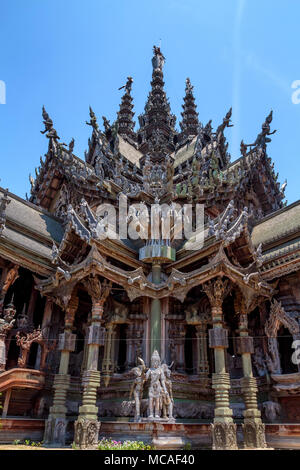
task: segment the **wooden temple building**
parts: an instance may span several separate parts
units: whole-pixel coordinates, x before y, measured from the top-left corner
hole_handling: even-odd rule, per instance
[[[133,380],[130,372],[140,356],[148,367],[155,349],[165,363],[171,364],[175,423],[169,425],[170,434],[188,433],[188,426],[205,429],[214,448],[235,449],[241,439],[246,447],[265,448],[266,428],[271,423],[300,424],[300,371],[296,355],[300,328],[300,201],[287,206],[284,202],[284,185],[280,185],[267,149],[271,133],[272,111],[266,119],[256,140],[251,145],[241,144],[241,157],[231,163],[225,132],[231,125],[231,109],[215,130],[210,122],[204,126],[199,120],[191,82],[187,78],[179,131],[164,90],[163,68],[165,60],[160,48],[154,47],[152,82],[144,111],[136,126],[133,118],[132,77],[127,79],[116,120],[112,125],[104,116],[102,130],[91,107],[89,122],[91,134],[84,160],[74,155],[74,140],[67,146],[61,142],[52,120],[43,107],[43,119],[48,147],[34,178],[30,177],[31,195],[25,200],[0,187],[0,386],[3,427],[11,419],[24,434],[30,421],[43,422],[44,441],[50,445],[63,445],[75,439],[80,446],[87,447],[101,435],[111,436],[118,424],[118,436],[145,430],[145,423],[133,423],[134,405],[129,395]],[[190,249],[190,240],[173,237],[167,240],[160,237],[148,239],[102,235],[113,231],[99,206],[113,207],[118,215],[121,198],[126,196],[128,205],[144,203],[149,208],[154,204],[204,204],[204,241],[198,249]],[[129,213],[127,221],[133,223],[137,213]],[[142,400],[142,416],[148,416]]]

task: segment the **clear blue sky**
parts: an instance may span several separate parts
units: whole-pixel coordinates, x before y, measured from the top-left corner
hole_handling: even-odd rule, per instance
[[[5,105],[0,104],[0,185],[23,197],[30,188],[28,177],[47,150],[47,139],[39,133],[42,127],[41,109],[44,104],[53,121],[62,141],[67,143],[75,137],[75,154],[83,158],[91,128],[85,124],[88,114],[88,106],[92,106],[102,126],[102,114],[114,121],[122,93],[118,89],[130,74],[134,78],[133,91],[136,116],[141,113],[150,87],[152,46],[161,40],[162,50],[166,57],[165,72],[166,91],[174,113],[180,117],[185,78],[189,76],[194,86],[200,120],[205,123],[211,118],[216,127],[232,105],[234,127],[227,131],[233,161],[239,157],[239,144],[242,138],[247,144],[254,141],[269,110],[274,109],[273,129],[278,131],[269,147],[269,154],[273,159],[281,181],[288,180],[286,195],[289,203],[300,198],[299,181],[300,159],[300,106],[292,103],[292,81],[300,79],[299,56],[299,29],[300,3],[293,0],[147,0],[13,0],[0,0],[0,79],[6,83],[7,92]]]

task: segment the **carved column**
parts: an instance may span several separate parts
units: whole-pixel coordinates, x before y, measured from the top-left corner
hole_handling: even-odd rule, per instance
[[[256,380],[253,376],[252,368],[251,355],[254,351],[253,344],[253,338],[248,336],[248,318],[246,313],[242,312],[239,317],[239,328],[238,330],[240,337],[236,339],[237,343],[237,353],[241,354],[243,367],[242,390],[244,397],[245,405],[243,430],[244,432],[244,443],[246,448],[266,448],[265,431],[265,427],[261,419],[261,414],[258,408],[257,399],[257,392],[258,392]]]
[[[161,303],[160,299],[151,299],[150,322],[150,358],[155,349],[160,355],[161,353]],[[159,284],[161,281],[161,264],[152,264],[152,282],[155,284]]]
[[[240,335],[236,339],[237,353],[242,356],[243,376],[241,381],[245,404],[243,431],[244,431],[244,443],[246,448],[266,448],[265,431],[265,427],[261,419],[261,413],[258,408],[257,397],[258,392],[256,379],[253,376],[251,356],[254,352],[254,347],[253,338],[249,336],[248,323],[248,311],[252,311],[257,299],[253,298],[251,303],[247,302],[245,296],[238,290],[235,296],[235,313],[239,315],[239,321],[237,333]]]
[[[209,365],[207,351],[207,333],[206,329],[207,323],[203,322],[195,326],[196,331],[197,347],[197,374],[201,377],[208,377],[209,371]]]
[[[128,325],[127,348],[127,368],[130,369],[135,366],[134,359],[134,340],[135,324],[136,323],[132,322]]]
[[[103,344],[103,328],[101,325],[104,304],[109,294],[111,286],[105,283],[101,284],[99,280],[95,277],[88,280],[86,284],[89,293],[92,299],[92,319],[88,334],[87,368],[83,373],[82,381],[83,389],[82,404],[79,408],[79,415],[74,427],[74,438],[75,444],[81,448],[87,448],[95,446],[98,441],[98,437],[100,426],[98,419],[98,407],[96,406],[97,394],[97,390],[100,385],[100,371],[98,371],[99,346]]]
[[[113,368],[112,353],[113,349],[112,347],[113,335],[115,327],[116,326],[112,323],[108,323],[106,327],[105,341],[104,348],[104,355],[102,363],[102,373],[105,386],[107,387],[109,383],[110,379],[111,376],[113,372]]]
[[[52,313],[53,303],[52,299],[48,298],[47,298],[44,310],[44,312],[42,324],[42,328],[41,328],[43,332],[44,338],[48,338],[49,332]],[[42,354],[42,348],[39,344],[35,365],[35,369],[39,370],[38,369],[42,370],[43,368],[43,364],[41,364]],[[30,310],[28,307],[28,311]],[[27,315],[29,315],[28,313],[27,311]]]
[[[72,333],[72,330],[75,316],[78,306],[78,297],[74,294],[70,299],[65,316],[65,332],[59,335],[59,341],[58,348],[61,352],[59,371],[55,376],[53,385],[54,393],[53,405],[50,409],[49,417],[45,424],[45,429],[44,440],[45,444],[59,446],[65,446],[66,427],[67,425],[66,415],[67,411],[66,404],[67,394],[70,383],[70,376],[68,373],[69,359],[70,353],[75,350],[76,335]]]
[[[212,311],[212,315],[213,329],[209,329],[209,346],[214,349],[215,368],[215,372],[212,376],[212,387],[215,391],[215,401],[214,424],[212,424],[213,449],[218,450],[224,450],[237,449],[236,430],[236,426],[233,422],[232,413],[229,400],[230,378],[225,367],[225,351],[228,347],[228,330],[224,328],[222,305],[224,299],[231,289],[230,281],[217,278],[203,285],[203,289],[209,299]]]

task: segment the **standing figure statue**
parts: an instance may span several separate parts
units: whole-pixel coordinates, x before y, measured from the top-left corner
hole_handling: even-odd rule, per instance
[[[167,391],[167,392],[168,393],[163,395],[163,403],[162,407],[163,411],[163,419],[168,419],[168,421],[172,421],[175,422],[175,419],[173,417],[173,411],[174,403],[172,387],[171,374],[171,367],[173,366],[173,362],[169,367],[167,364],[163,364],[162,367],[165,377],[165,383]]]
[[[135,423],[140,421],[140,407],[143,394],[143,388],[145,380],[145,371],[146,367],[144,361],[140,358],[138,358],[139,366],[133,368],[131,371],[135,376],[135,378],[131,389],[130,396],[130,400],[132,396],[133,395],[135,403],[135,414],[134,419]]]
[[[161,363],[160,357],[157,351],[155,350],[152,355],[151,360],[151,366],[148,370],[146,374],[146,380],[150,380],[149,391],[149,414],[148,418],[153,419],[154,417],[159,419],[161,412],[161,407],[163,395],[168,395],[165,382],[165,377],[163,369]]]
[[[144,361],[140,358],[138,358],[139,365],[131,370],[135,377],[130,394],[130,399],[133,395],[135,403],[135,414],[134,421],[137,422],[141,421],[140,410],[143,393],[144,383],[149,380],[148,399],[148,417],[142,420],[145,421],[150,421],[159,420],[171,422],[175,422],[173,415],[174,402],[173,398],[171,376],[171,369],[173,362],[170,367],[166,364],[161,364],[161,360],[158,352],[156,349],[151,356],[151,367],[146,371],[146,367]]]

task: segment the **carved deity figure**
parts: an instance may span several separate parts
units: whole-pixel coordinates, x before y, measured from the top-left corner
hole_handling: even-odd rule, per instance
[[[157,69],[162,70],[163,67],[165,62],[165,58],[162,53],[160,49],[160,47],[155,46],[153,47],[154,57],[153,56],[152,61],[153,69],[155,70]]]
[[[140,358],[138,358],[139,366],[133,368],[131,371],[135,376],[134,382],[133,383],[130,394],[130,400],[132,396],[134,397],[135,405],[135,412],[134,421],[139,423],[140,419],[140,412],[141,400],[143,395],[143,391],[144,383],[146,379],[145,377],[145,373],[146,367],[144,361]]]
[[[86,124],[92,127],[98,137],[99,131],[99,127],[98,125],[96,116],[91,107],[89,107],[90,118],[90,122],[86,121]]]
[[[160,357],[157,351],[155,350],[152,355],[151,360],[151,365],[150,369],[146,372],[146,380],[150,380],[149,391],[149,418],[160,418],[161,408],[162,399],[164,395],[168,395],[165,382],[165,377],[163,369],[161,363]]]
[[[258,376],[260,376],[261,377],[266,375],[267,373],[267,366],[266,361],[264,357],[264,354],[261,348],[260,347],[256,347],[255,350],[255,352],[253,356],[253,362],[257,372]]]
[[[167,191],[171,193],[173,190],[173,185],[174,167],[172,158],[168,155],[166,158],[166,177]]]
[[[199,308],[198,304],[194,304],[194,305],[189,306],[186,311],[186,321],[189,323],[199,323],[200,321],[200,317],[198,313]]]
[[[15,315],[16,311],[12,304],[4,310],[3,318],[0,318],[0,372],[4,371],[5,370],[6,362],[6,347],[5,342],[8,332],[13,328],[15,320],[13,318]]]
[[[174,403],[172,386],[171,375],[171,368],[173,364],[173,362],[169,367],[167,364],[163,364],[162,367],[165,377],[165,383],[167,391],[167,393],[163,397],[162,407],[163,411],[163,418],[165,419],[169,419],[167,420],[176,422],[175,421],[173,417],[173,413]]]
[[[43,131],[39,131],[43,134],[47,133],[46,134],[46,137],[50,139],[51,140],[54,147],[56,148],[55,144],[60,138],[57,133],[53,126],[53,122],[49,115],[46,111],[44,106],[43,105],[42,111],[43,121],[45,128]]]

